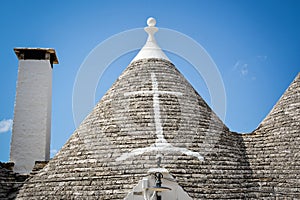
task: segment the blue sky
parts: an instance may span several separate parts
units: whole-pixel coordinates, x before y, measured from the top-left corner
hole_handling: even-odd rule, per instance
[[[157,26],[178,31],[190,37],[205,48],[217,66],[224,84],[227,99],[225,124],[233,131],[242,132],[250,132],[256,128],[272,108],[300,70],[300,1],[256,0],[247,1],[231,0],[189,0],[185,1],[171,0],[161,1],[157,0],[97,1],[67,1],[54,0],[44,3],[31,0],[7,1],[0,1],[0,25],[1,29],[0,50],[0,161],[9,161],[9,150],[16,86],[18,61],[13,51],[13,47],[50,47],[56,49],[60,64],[54,66],[53,73],[52,137],[51,145],[52,154],[59,150],[75,129],[72,113],[72,94],[77,72],[84,60],[97,45],[114,35],[127,30],[144,27],[146,19],[150,16],[154,16],[157,20]],[[96,95],[97,102],[129,63],[137,52],[131,52],[114,61],[103,77],[103,81],[98,85]],[[171,54],[168,55],[205,100],[210,104],[210,98],[207,87],[200,76],[195,74],[193,70],[186,61]]]

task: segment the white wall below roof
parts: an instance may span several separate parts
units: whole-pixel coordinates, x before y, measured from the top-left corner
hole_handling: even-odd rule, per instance
[[[49,160],[50,156],[50,143],[51,121],[51,111],[52,89],[52,69],[49,60],[19,60],[18,77],[14,116],[13,131],[11,142],[10,160],[15,163],[14,170],[16,172],[24,174],[30,173],[36,160],[42,161]]]

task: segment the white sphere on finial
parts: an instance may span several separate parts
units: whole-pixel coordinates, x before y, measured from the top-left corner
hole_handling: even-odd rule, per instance
[[[156,25],[156,21],[155,18],[151,17],[150,16],[147,20],[147,25],[151,27],[154,27]]]

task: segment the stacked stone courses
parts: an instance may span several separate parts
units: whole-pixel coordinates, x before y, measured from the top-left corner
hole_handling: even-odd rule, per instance
[[[299,115],[300,111],[300,73],[298,75],[272,110],[256,130],[252,133],[247,135],[243,135],[244,141],[247,151],[247,158],[250,162],[250,166],[253,171],[253,176],[251,181],[258,184],[258,188],[254,188],[248,192],[255,193],[258,198],[274,197],[274,198],[278,197],[290,199],[300,199],[300,119]]]
[[[85,119],[59,152],[43,169],[28,178],[19,192],[17,199],[124,199],[147,173],[149,169],[157,167],[157,155],[161,155],[161,167],[167,169],[177,182],[192,199],[300,199],[300,155],[299,151],[300,133],[299,115],[300,111],[300,76],[299,74],[270,113],[257,129],[249,134],[239,134],[230,131],[223,123],[171,62],[165,59],[142,59],[131,63]],[[185,148],[193,152],[198,152],[205,160],[201,160],[194,156],[185,154],[179,151],[166,151],[152,150],[131,156],[130,152],[139,149],[146,149],[157,142],[157,111],[153,110],[154,104],[153,90],[157,88],[160,92],[158,96],[159,102],[159,118],[165,140],[171,145],[175,147]],[[126,159],[120,160],[124,154]]]
[[[28,180],[20,192],[18,198],[28,198],[53,199],[85,198],[94,199],[123,199],[142,178],[146,176],[149,169],[157,167],[157,153],[163,154],[161,166],[167,169],[175,177],[179,185],[194,199],[213,198],[217,199],[224,198],[245,198],[247,185],[246,181],[251,173],[246,159],[241,135],[231,133],[193,88],[170,62],[162,59],[144,59],[130,64],[111,88],[82,123],[59,153],[39,173]],[[176,147],[183,147],[201,154],[205,159],[204,161],[178,152],[146,152],[140,155],[134,156],[122,161],[115,160],[123,154],[139,148],[143,148],[153,145],[156,140],[153,105],[153,96],[145,94],[125,95],[137,91],[151,91],[153,86],[150,74],[155,74],[159,91],[179,92],[183,95],[159,94],[161,115],[161,121],[165,138],[169,143]]]
[[[15,199],[21,186],[22,186],[24,182],[28,177],[28,175],[21,175],[17,173],[15,173],[3,163],[0,162],[0,199],[6,200],[10,200]]]

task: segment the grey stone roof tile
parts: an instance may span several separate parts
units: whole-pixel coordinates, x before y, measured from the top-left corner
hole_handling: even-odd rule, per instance
[[[85,197],[91,199],[123,199],[142,178],[147,175],[147,171],[151,168],[157,167],[157,154],[162,154],[161,166],[167,169],[181,186],[193,199],[210,198],[244,198],[244,191],[247,185],[245,171],[250,170],[244,155],[241,136],[230,132],[228,129],[173,65],[168,61],[161,59],[146,59],[131,63],[128,67],[73,134],[69,140],[60,151],[48,164],[45,168],[26,182],[19,194],[18,198],[39,198],[43,199],[78,198]],[[168,151],[157,148],[149,148],[159,141],[157,137],[158,131],[162,131],[166,142],[171,146]],[[143,153],[129,154],[138,149],[142,149]],[[185,153],[182,149],[187,149],[191,153]],[[158,94],[154,97],[153,92]],[[204,160],[199,159],[204,156]]]
[[[254,132],[248,135],[243,135],[245,144],[247,151],[247,155],[253,175],[252,181],[260,185],[260,189],[257,193],[257,197],[262,198],[266,195],[275,197],[296,198],[300,198],[300,153],[300,100],[300,72],[285,92],[269,114],[268,115]]]

